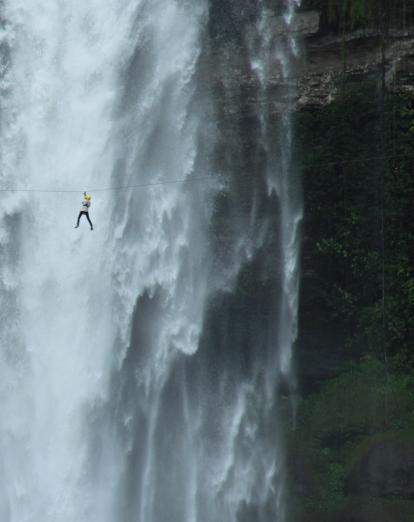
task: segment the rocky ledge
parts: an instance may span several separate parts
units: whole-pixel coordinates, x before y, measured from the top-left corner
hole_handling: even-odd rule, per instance
[[[359,30],[342,35],[335,33],[330,34],[322,27],[320,12],[313,10],[298,13],[287,31],[285,19],[281,16],[269,16],[266,23],[274,28],[273,35],[279,39],[277,45],[286,45],[291,41],[289,35],[299,35],[298,42],[302,49],[300,62],[287,78],[283,71],[283,63],[274,66],[273,70],[267,72],[267,93],[263,92],[258,84],[258,71],[255,67],[255,53],[263,42],[254,41],[254,36],[257,32],[257,20],[246,21],[237,34],[224,33],[213,38],[209,63],[205,69],[206,81],[211,81],[224,112],[234,120],[259,113],[265,104],[267,112],[276,113],[288,107],[301,110],[324,108],[336,99],[344,81],[363,81],[371,78],[384,83],[387,89],[397,92],[414,93],[414,25],[403,29],[391,28],[385,38],[378,30]]]
[[[343,35],[332,35],[320,34],[319,29],[315,31],[315,11],[307,14],[302,13],[302,28],[301,32],[305,41],[305,50],[306,58],[303,64],[302,71],[298,79],[298,89],[297,108],[302,109],[324,107],[336,99],[342,82],[352,80],[359,81],[370,77],[383,81],[387,89],[394,92],[414,93],[414,27],[408,27],[403,30],[391,29],[385,37],[377,31],[357,31]],[[303,23],[307,18],[309,23]]]

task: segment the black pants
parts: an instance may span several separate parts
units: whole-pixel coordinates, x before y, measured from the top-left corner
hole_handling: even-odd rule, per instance
[[[91,228],[93,228],[92,222],[91,221],[89,217],[89,213],[86,211],[80,211],[77,222],[77,226],[79,226],[80,219],[82,215],[85,215],[89,223]]]

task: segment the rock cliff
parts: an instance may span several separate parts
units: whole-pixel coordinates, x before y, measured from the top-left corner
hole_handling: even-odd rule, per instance
[[[269,79],[269,88],[275,94],[274,101],[269,110],[277,112],[283,107],[283,99],[296,109],[310,109],[321,108],[330,104],[337,98],[342,84],[346,81],[362,81],[369,78],[376,78],[384,83],[389,91],[414,93],[414,22],[404,27],[390,27],[385,35],[378,29],[360,29],[342,34],[334,32],[323,26],[320,12],[316,10],[298,12],[289,33],[285,30],[286,25],[281,15],[269,14],[270,22],[274,26],[275,34],[279,34],[281,45],[293,34],[300,37],[302,49],[302,59],[295,72],[288,78],[284,78],[281,65],[273,71]],[[217,12],[221,24],[216,21],[212,28],[214,45],[211,56],[214,66],[207,69],[213,74],[213,83],[220,85],[224,78],[236,88],[226,90],[233,94],[233,99],[226,99],[226,107],[234,116],[242,118],[257,111],[257,105],[264,101],[253,95],[257,82],[256,72],[252,70],[249,59],[249,41],[254,32],[253,25],[258,24],[251,11],[244,10],[238,16],[229,12]],[[245,93],[246,113],[240,114],[238,93]]]
[[[305,40],[305,62],[302,68],[303,73],[298,78],[298,91],[297,108],[322,108],[336,99],[341,85],[344,81],[351,80],[359,81],[372,77],[383,80],[387,89],[394,92],[414,93],[414,25],[403,29],[391,28],[385,36],[379,30],[359,30],[342,35],[336,34],[327,34],[319,30],[315,23],[318,13],[312,11],[301,15],[303,21],[300,30]]]

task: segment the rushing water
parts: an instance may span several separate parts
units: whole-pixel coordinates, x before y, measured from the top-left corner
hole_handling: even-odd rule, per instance
[[[265,8],[262,9],[255,45],[252,55],[252,65],[259,79],[260,91],[263,101],[260,112],[261,138],[266,154],[266,178],[269,192],[275,191],[278,196],[282,225],[280,231],[280,253],[283,270],[281,274],[280,311],[278,322],[277,344],[279,360],[278,369],[290,382],[292,378],[292,349],[297,336],[297,326],[299,283],[299,249],[300,237],[299,230],[303,215],[302,211],[300,186],[292,153],[292,125],[291,121],[292,101],[296,93],[295,84],[295,76],[300,55],[295,28],[293,24],[295,9],[300,4],[300,0],[291,0],[287,5],[286,11],[278,20],[279,33],[271,30],[275,23],[271,12]],[[272,113],[272,103],[275,97],[271,90],[271,84],[275,77],[284,87],[284,91],[275,100],[281,102],[275,117]]]
[[[265,171],[267,190],[261,205],[277,205],[269,220],[252,205],[248,227],[237,207],[225,161],[218,165],[214,153],[220,138],[215,119],[220,118],[212,93],[201,79],[199,65],[207,51],[208,1],[142,0],[2,0],[1,5],[1,187],[27,188],[27,192],[6,192],[1,195],[0,266],[1,331],[0,336],[0,521],[5,522],[237,522],[285,520],[283,447],[279,401],[274,400],[280,379],[292,382],[291,356],[296,330],[297,276],[299,210],[289,181],[291,132],[287,111],[275,123],[267,120],[265,106],[260,114],[257,141],[268,157]],[[272,37],[265,7],[261,5],[252,43],[259,88],[267,93],[268,71],[273,61],[283,63],[285,75],[293,55],[294,41],[282,46]],[[271,298],[254,309],[237,293],[244,269],[274,251],[277,276],[267,262],[260,270],[271,291]],[[92,190],[93,233],[83,221],[79,230],[74,228],[83,189]],[[216,224],[225,217],[232,237],[217,238]],[[288,3],[285,24],[290,27],[295,1]],[[223,196],[235,210],[227,213],[220,210]],[[106,191],[102,188],[141,185],[136,189]],[[272,140],[281,135],[278,154],[273,153]],[[259,239],[251,237],[260,229]]]

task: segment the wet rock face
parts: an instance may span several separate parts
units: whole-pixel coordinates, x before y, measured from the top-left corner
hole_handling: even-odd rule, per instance
[[[385,36],[378,30],[362,30],[340,34],[327,34],[321,24],[321,14],[316,10],[297,12],[290,30],[302,40],[303,62],[289,80],[284,78],[281,70],[275,69],[269,79],[269,88],[278,95],[285,90],[291,91],[295,86],[295,99],[293,105],[290,98],[285,102],[299,110],[323,108],[333,102],[338,96],[342,82],[346,80],[362,81],[374,77],[380,82],[384,81],[389,91],[414,93],[414,24],[403,29],[391,28]],[[256,90],[257,77],[248,65],[248,40],[254,30],[253,26],[258,23],[258,10],[256,1],[239,0],[238,2],[224,2],[213,0],[210,12],[210,35],[214,41],[209,70],[220,84],[226,77],[236,85],[238,90],[248,95]],[[286,32],[286,24],[282,16],[274,11],[274,6],[269,5],[268,16],[274,28],[274,34],[280,35],[281,45],[289,36]],[[257,105],[264,101],[251,98],[251,112],[257,111]],[[269,109],[276,113],[283,109],[278,103]]]
[[[256,41],[259,21],[258,16],[261,11],[254,1],[242,8],[243,1],[237,6],[232,3],[215,0],[211,3],[209,28],[210,38],[210,49],[209,62],[205,67],[206,81],[211,82],[218,103],[231,118],[232,123],[254,117],[266,108],[266,112],[276,116],[298,99],[297,87],[300,76],[293,70],[290,78],[285,78],[282,62],[275,60],[272,70],[267,73],[267,88],[271,102],[259,89],[257,72],[252,66],[253,48],[262,45]],[[314,35],[318,32],[320,14],[316,11],[309,11],[295,14],[290,30],[296,37]],[[277,38],[278,46],[286,48],[289,44],[289,35],[285,18],[274,10],[274,4],[266,10],[266,25],[271,27],[273,36]],[[298,63],[299,68],[303,64]]]
[[[375,77],[384,82],[389,91],[398,92],[414,92],[414,27],[403,30],[390,31],[385,39],[376,31],[359,31],[342,36],[319,35],[306,39],[307,60],[304,74],[299,79],[299,97],[297,101],[297,108],[302,109],[322,108],[336,99],[341,82],[347,80],[362,81],[371,77]]]
[[[414,498],[414,446],[404,446],[399,441],[391,440],[379,443],[372,447],[358,462],[350,474],[347,481],[347,490],[348,494],[359,496],[390,497],[395,497]]]
[[[260,10],[259,4],[258,0],[210,0],[210,20],[209,27],[210,35],[214,38],[234,39],[239,38],[243,31],[245,25],[255,21]]]

